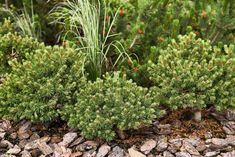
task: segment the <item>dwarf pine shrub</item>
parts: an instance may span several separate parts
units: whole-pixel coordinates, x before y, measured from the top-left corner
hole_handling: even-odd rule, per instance
[[[150,124],[154,118],[160,116],[163,111],[161,110],[156,110],[158,105],[157,101],[154,102],[148,93],[148,90],[137,85],[130,80],[127,80],[119,75],[119,73],[114,73],[114,75],[106,75],[104,79],[98,79],[94,82],[89,82],[81,91],[78,95],[77,103],[74,105],[69,105],[65,107],[63,111],[64,115],[64,118],[68,120],[68,124],[72,127],[79,128],[84,136],[88,138],[100,137],[109,140],[113,139],[115,135],[115,129],[123,130],[128,129],[137,128],[145,124]]]
[[[25,59],[26,54],[35,53],[35,50],[45,47],[43,43],[40,43],[36,40],[30,37],[22,37],[16,34],[12,33],[7,33],[7,34],[0,36],[0,77],[4,75],[6,72],[10,72],[11,71],[11,67],[9,63],[10,62],[13,60],[17,60],[19,62],[23,62],[21,61]]]
[[[65,104],[74,104],[76,101],[76,94],[79,89],[84,83],[85,79],[83,76],[83,57],[77,53],[74,49],[68,48],[57,47],[46,47],[36,50],[35,55],[27,55],[26,60],[21,64],[15,61],[11,62],[12,72],[6,75],[5,80],[0,86],[0,117],[11,119],[17,121],[23,119],[28,119],[34,121],[50,121],[59,116],[58,112]]]
[[[197,39],[195,34],[192,33],[184,36],[179,36],[177,40],[173,40],[166,49],[161,51],[157,64],[151,64],[149,71],[151,78],[155,85],[152,89],[153,93],[157,92],[162,104],[169,106],[172,109],[187,107],[199,108],[200,109],[205,107],[208,105],[214,105],[218,111],[223,109],[235,107],[235,76],[234,72],[235,68],[235,50],[233,46],[225,46],[223,51],[217,48],[214,48],[210,45],[210,41],[205,41],[201,39]]]

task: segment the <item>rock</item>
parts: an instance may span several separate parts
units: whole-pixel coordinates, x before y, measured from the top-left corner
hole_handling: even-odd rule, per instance
[[[48,155],[53,153],[53,152],[52,148],[48,145],[47,146],[46,142],[40,142],[42,143],[38,143],[38,147],[41,152],[45,155]]]
[[[93,149],[96,150],[98,146],[98,143],[94,141],[87,141],[77,146],[76,149],[82,151],[89,150]]]
[[[235,149],[234,151],[225,153],[221,153],[222,157],[235,157]]]
[[[33,124],[29,121],[27,122],[26,122],[22,125],[19,127],[18,133],[24,133],[30,130],[31,124]]]
[[[230,122],[226,122],[223,127],[223,131],[224,130],[226,134],[230,135],[234,135],[235,133],[235,121],[228,121]]]
[[[117,146],[115,147],[114,147],[112,151],[108,156],[109,157],[124,157],[124,150]]]
[[[108,154],[111,149],[111,147],[106,144],[102,145],[99,149],[97,154],[96,157],[104,157]]]
[[[22,147],[22,149],[27,145],[25,144],[30,143],[25,139],[21,140],[20,140],[19,144],[18,144],[21,149]]]
[[[174,155],[176,155],[176,157],[191,157],[191,155],[189,153],[185,152],[178,152]]]
[[[8,131],[8,130],[12,128],[12,126],[10,122],[11,121],[6,120],[2,120],[4,121],[0,122],[0,130],[2,130],[2,132]]]
[[[33,141],[39,139],[40,139],[40,137],[37,133],[33,133],[30,138],[29,141]]]
[[[199,143],[196,148],[198,150],[196,151],[202,152],[207,149],[207,146],[203,143]]]
[[[82,157],[96,157],[96,151],[95,150],[92,150],[85,152]]]
[[[9,148],[13,148],[15,146],[13,144],[6,140],[2,140],[0,143],[0,148],[7,148],[5,147]]]
[[[166,142],[162,142],[160,143],[159,143],[157,147],[156,146],[156,150],[159,152],[162,152],[166,150],[168,146],[168,143]]]
[[[25,150],[21,152],[22,157],[32,157],[30,153],[26,150]]]
[[[78,145],[84,141],[84,138],[82,137],[77,138],[74,142],[71,143],[69,147],[72,147]]]
[[[182,147],[189,153],[192,155],[200,155],[200,154],[196,148],[190,143],[188,142],[184,142]]]
[[[51,141],[50,141],[52,144],[61,142],[62,140],[62,138],[60,136],[54,135],[51,137]]]
[[[38,149],[32,149],[34,150],[30,151],[32,157],[39,157],[41,155],[41,151]]]
[[[72,132],[68,132],[70,133],[65,134],[63,138],[63,141],[58,144],[61,146],[69,147],[67,146],[72,143],[77,137],[78,136],[77,133]]]
[[[228,144],[226,140],[224,139],[216,138],[212,138],[211,141],[211,143],[217,147],[218,148],[222,148],[227,146]]]
[[[170,129],[171,127],[171,125],[169,124],[161,124],[157,125],[157,128],[160,129]]]
[[[144,152],[142,153],[146,154],[150,153],[151,150],[156,147],[157,143],[156,141],[151,139],[151,140],[146,141],[140,148],[141,152]]]
[[[219,152],[215,151],[211,152],[206,152],[205,157],[212,157],[219,154]]]
[[[29,130],[30,132],[31,122],[27,121],[29,122],[26,122],[21,126],[20,127],[18,131],[17,130],[18,137],[21,141],[21,139],[26,139],[30,137]]]
[[[7,154],[11,154],[16,155],[20,153],[21,152],[21,148],[17,145],[16,145],[12,148],[10,148],[7,152]]]
[[[163,153],[163,157],[173,157],[175,156],[168,151],[164,151]]]
[[[0,139],[4,139],[4,138],[6,134],[5,132],[0,132]]]
[[[57,144],[53,144],[54,149],[53,156],[54,157],[70,157],[72,154],[72,150],[63,146]]]
[[[71,156],[72,157],[79,157],[83,155],[83,153],[81,152],[74,152],[76,153],[72,153]]]
[[[189,139],[184,139],[183,142],[185,142],[189,143],[193,146],[195,147],[196,146],[199,144],[200,140],[199,138],[191,138]]]
[[[230,121],[235,121],[235,109],[231,110],[228,110],[226,113],[226,118]]]
[[[38,143],[48,142],[50,139],[50,137],[42,137],[42,138],[35,140],[26,144],[25,146],[25,150],[29,150],[34,149],[38,147]]]
[[[173,139],[169,140],[169,142],[170,143],[176,147],[179,148],[182,146],[182,139]]]
[[[225,139],[228,145],[230,145],[235,146],[235,136],[231,136],[231,134],[229,137],[228,135],[226,139]]]
[[[15,133],[11,133],[9,137],[10,138],[14,140],[17,138],[17,133],[13,132]]]
[[[146,157],[146,155],[145,155],[140,152],[136,150],[132,147],[133,148],[128,149],[128,154],[129,152],[130,157]]]
[[[211,132],[206,132],[204,136],[205,136],[205,139],[211,139],[213,135],[212,134]]]

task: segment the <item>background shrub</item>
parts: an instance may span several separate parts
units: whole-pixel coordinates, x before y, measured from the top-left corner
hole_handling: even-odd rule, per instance
[[[0,116],[8,119],[12,119],[16,121],[23,119],[28,119],[32,121],[47,121],[52,120],[59,116],[58,112],[64,105],[69,104],[75,104],[76,101],[75,96],[77,92],[84,83],[85,80],[83,76],[83,57],[77,53],[74,49],[58,47],[45,47],[41,49],[38,49],[34,55],[26,55],[27,60],[21,64],[18,62],[13,61],[11,64],[12,68],[12,72],[6,75],[4,82],[0,86]]]
[[[161,51],[157,64],[153,64],[149,67],[149,71],[151,78],[155,85],[152,89],[153,92],[161,92],[160,97],[161,103],[167,105],[171,109],[175,109],[185,107],[203,108],[209,105],[215,105],[217,110],[235,107],[234,103],[235,99],[235,76],[233,71],[235,67],[234,48],[233,46],[228,47],[224,46],[224,52],[217,48],[212,48],[209,41],[205,41],[201,39],[197,39],[195,34],[192,33],[187,36],[179,36],[177,40],[173,40],[171,44],[166,49]]]
[[[4,75],[6,72],[10,72],[11,71],[11,67],[9,63],[10,62],[13,60],[15,60],[19,62],[21,62],[26,58],[26,54],[33,54],[38,49],[45,47],[43,43],[40,43],[36,40],[30,37],[22,37],[16,34],[12,33],[7,33],[7,34],[0,36],[0,63],[1,61],[0,68],[0,77]]]
[[[84,136],[88,138],[100,137],[105,139],[110,140],[114,138],[115,134],[114,130],[119,129],[123,130],[128,129],[137,128],[145,124],[150,124],[154,118],[159,117],[163,111],[157,108],[157,100],[153,100],[148,93],[147,88],[143,88],[138,86],[130,80],[127,80],[119,75],[119,73],[114,73],[114,76],[106,75],[104,79],[98,79],[94,83],[90,82],[81,91],[78,95],[77,103],[75,105],[69,105],[65,107],[64,114],[64,118],[68,120],[68,124],[72,127],[79,128]]]

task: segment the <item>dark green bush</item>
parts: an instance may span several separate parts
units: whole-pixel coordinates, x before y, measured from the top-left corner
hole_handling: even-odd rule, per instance
[[[13,60],[18,60],[16,61],[21,62],[26,58],[26,54],[33,54],[38,49],[45,47],[43,43],[40,43],[36,40],[32,38],[28,37],[22,37],[16,34],[12,33],[7,33],[7,34],[0,36],[0,63],[1,61],[0,68],[0,77],[4,75],[6,73],[11,71],[11,67],[9,63],[10,62]]]
[[[23,119],[28,119],[32,121],[49,121],[59,116],[59,111],[65,104],[75,104],[76,100],[76,93],[84,83],[85,79],[83,76],[83,57],[77,53],[74,49],[58,47],[46,47],[36,50],[35,55],[27,55],[26,60],[21,64],[15,61],[11,62],[12,72],[6,75],[5,79],[1,85],[0,83],[0,117],[11,119],[17,121]]]
[[[137,128],[145,124],[150,124],[154,118],[158,117],[162,114],[162,110],[158,109],[158,105],[157,100],[153,100],[148,93],[147,88],[143,88],[138,86],[130,80],[127,80],[119,75],[119,73],[115,73],[114,76],[106,75],[104,79],[97,79],[95,83],[89,82],[81,91],[78,95],[78,97],[76,105],[70,105],[66,106],[63,112],[64,114],[64,118],[68,120],[68,124],[72,127],[79,128],[84,136],[88,138],[100,137],[105,139],[110,140],[114,138],[115,134],[114,130],[119,129],[123,130],[128,129]]]
[[[235,50],[233,46],[227,47],[225,45],[224,52],[217,48],[213,48],[210,44],[210,41],[205,41],[201,39],[197,39],[195,34],[192,33],[187,36],[179,36],[177,40],[173,40],[171,44],[166,49],[161,51],[158,61],[158,64],[152,64],[149,69],[150,76],[156,87],[152,87],[152,92],[161,93],[160,96],[161,103],[170,107],[170,109],[175,109],[185,107],[203,108],[209,105],[215,105],[217,110],[222,110],[228,108],[235,108],[235,76],[234,72],[235,68]]]

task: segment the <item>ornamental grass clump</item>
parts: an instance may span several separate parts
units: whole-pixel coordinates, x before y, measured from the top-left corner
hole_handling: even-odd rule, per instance
[[[158,108],[158,102],[153,100],[148,92],[147,88],[145,88],[138,86],[130,80],[127,80],[119,75],[118,72],[113,75],[106,75],[104,79],[98,79],[94,82],[89,82],[81,91],[78,95],[77,102],[75,105],[69,105],[64,108],[64,117],[68,122],[69,126],[80,129],[83,135],[87,138],[92,138],[99,137],[108,140],[112,140],[115,136],[115,130],[124,131],[122,130],[137,128],[141,126],[146,124],[150,124],[154,118],[158,117],[164,112]]]
[[[235,76],[234,72],[235,68],[235,52],[234,46],[225,46],[223,51],[210,45],[210,41],[205,41],[201,39],[197,39],[195,33],[191,33],[188,35],[183,36],[179,35],[178,40],[173,40],[166,49],[161,51],[157,64],[151,64],[149,71],[151,78],[155,85],[151,90],[153,93],[157,92],[162,104],[164,104],[171,109],[190,107],[200,109],[214,105],[217,110],[221,110],[235,107]]]
[[[25,59],[27,54],[34,54],[36,50],[45,47],[45,45],[44,44],[37,41],[37,40],[30,37],[22,37],[15,33],[7,33],[7,34],[0,36],[0,63],[1,61],[0,68],[0,77],[3,77],[7,72],[11,72],[11,69],[10,62],[14,60],[21,62]]]
[[[4,82],[0,86],[0,118],[6,118],[12,120],[18,121],[23,119],[27,119],[33,121],[49,121],[53,120],[59,116],[59,112],[64,105],[69,104],[74,104],[76,101],[76,93],[85,82],[85,80],[83,73],[83,57],[71,48],[56,47],[47,47],[36,50],[35,54],[25,56],[27,60],[21,64],[15,61],[11,62],[12,72],[6,75]]]

